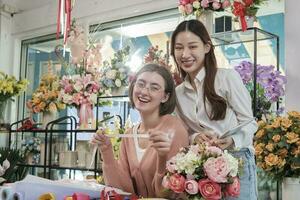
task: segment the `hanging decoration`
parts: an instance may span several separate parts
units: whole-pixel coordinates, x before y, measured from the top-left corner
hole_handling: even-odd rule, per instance
[[[68,34],[71,28],[71,13],[72,9],[74,6],[75,0],[58,0],[58,6],[57,23],[57,27],[56,36],[57,40],[59,38],[60,34],[63,35],[63,42],[65,46],[67,40]]]

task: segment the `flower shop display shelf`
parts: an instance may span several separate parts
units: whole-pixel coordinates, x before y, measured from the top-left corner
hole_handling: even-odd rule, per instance
[[[42,171],[39,175],[45,178],[51,179],[53,175],[53,170],[69,170],[69,178],[71,178],[71,172],[72,170],[74,175],[76,170],[85,171],[89,171],[93,172],[95,178],[101,171],[100,166],[97,161],[98,159],[98,155],[95,155],[93,166],[88,165],[82,166],[78,166],[77,163],[78,152],[76,151],[77,141],[77,133],[92,133],[96,132],[96,129],[90,129],[84,130],[80,129],[76,129],[77,125],[77,121],[75,117],[71,116],[65,116],[52,121],[48,123],[45,129],[34,128],[36,127],[33,123],[29,126],[25,126],[31,123],[28,122],[29,118],[26,118],[13,123],[10,125],[9,134],[9,147],[16,149],[20,148],[20,142],[24,139],[26,135],[30,135],[35,138],[40,138],[44,142],[40,145],[39,158],[40,156],[39,162],[23,164],[18,165],[23,166],[29,167],[33,169],[42,169]],[[63,144],[53,142],[59,137],[68,138]],[[55,155],[54,148],[57,148],[62,150],[59,154],[60,161],[58,163],[58,155]],[[90,164],[92,159],[90,156],[89,161]],[[38,170],[30,170],[33,172]]]
[[[253,90],[252,103],[253,113],[256,118],[259,113],[259,103],[258,101],[259,97],[257,85],[257,79],[258,73],[257,66],[260,64],[257,62],[262,60],[265,53],[266,48],[263,47],[267,46],[272,48],[272,53],[275,57],[270,65],[274,65],[278,71],[279,69],[279,36],[256,27],[250,27],[246,31],[238,30],[212,34],[211,36],[213,43],[216,48],[221,48],[227,58],[232,62],[236,61],[236,60],[240,61],[244,58],[248,61],[252,61],[254,66],[253,71]],[[279,105],[277,102],[276,108],[279,109]],[[254,45],[253,46],[253,52],[252,50],[250,44]],[[262,57],[260,60],[260,56]],[[263,55],[259,54],[262,53]]]

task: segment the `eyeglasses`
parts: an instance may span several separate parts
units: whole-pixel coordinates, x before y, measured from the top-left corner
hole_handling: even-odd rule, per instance
[[[135,87],[140,90],[146,89],[149,91],[147,92],[153,93],[157,93],[161,91],[162,87],[156,84],[152,84],[150,83],[148,87],[146,87],[147,85],[146,83],[141,81],[137,81],[135,84]]]

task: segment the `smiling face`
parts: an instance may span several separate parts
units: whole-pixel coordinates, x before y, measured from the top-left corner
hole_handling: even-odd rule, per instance
[[[148,114],[155,113],[159,114],[160,104],[165,102],[168,100],[168,96],[165,92],[165,82],[162,76],[155,72],[150,72],[146,71],[146,72],[141,73],[137,78],[135,83],[133,89],[132,97],[135,108],[143,115],[144,114]]]
[[[210,49],[210,45],[208,44],[204,44],[200,37],[189,31],[185,31],[178,33],[178,34],[175,39],[174,50],[174,56],[175,60],[179,67],[187,73],[188,73],[191,79],[194,79],[195,77],[204,65],[204,61],[206,53],[208,53]]]

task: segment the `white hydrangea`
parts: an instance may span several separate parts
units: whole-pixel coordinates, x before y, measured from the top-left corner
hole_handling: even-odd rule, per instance
[[[184,155],[176,156],[176,167],[179,172],[184,172],[188,174],[192,174],[194,173],[196,168],[197,168],[197,164],[199,159],[199,156],[198,156],[193,152],[190,151]]]
[[[230,154],[226,151],[225,151],[223,155],[229,164],[230,171],[230,175],[233,177],[237,176],[238,170],[238,159],[237,159]]]

